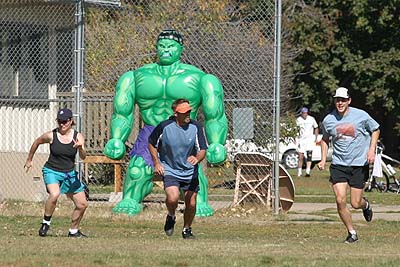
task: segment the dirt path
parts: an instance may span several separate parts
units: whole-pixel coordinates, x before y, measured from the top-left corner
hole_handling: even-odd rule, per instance
[[[326,219],[332,216],[338,216],[335,203],[294,203],[287,215],[289,219],[298,220],[304,219],[305,220],[321,220]],[[376,204],[372,206],[374,214],[373,217],[374,220],[382,219],[385,220],[400,220],[400,206],[378,205]],[[353,214],[353,220],[356,221],[360,220],[365,221],[361,211],[352,210]]]

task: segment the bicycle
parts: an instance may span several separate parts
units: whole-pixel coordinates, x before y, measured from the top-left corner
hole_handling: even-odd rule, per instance
[[[370,168],[370,176],[366,184],[364,191],[366,192],[370,192],[375,189],[380,192],[392,192],[398,194],[400,193],[400,180],[396,176],[396,171],[391,164],[385,162],[388,161],[393,164],[400,165],[400,161],[396,160],[387,155],[383,154],[385,147],[379,140],[376,149],[376,154],[381,156],[382,177],[377,177],[372,174],[372,165]]]

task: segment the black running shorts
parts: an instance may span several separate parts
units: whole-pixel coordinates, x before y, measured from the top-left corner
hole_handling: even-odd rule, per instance
[[[361,166],[347,166],[335,165],[331,165],[330,168],[330,182],[333,184],[344,182],[348,183],[350,187],[361,189],[363,189],[365,183],[368,179],[369,175],[369,165]]]

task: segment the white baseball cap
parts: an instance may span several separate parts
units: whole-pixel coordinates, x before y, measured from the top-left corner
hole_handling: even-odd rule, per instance
[[[348,89],[344,87],[340,87],[336,89],[336,94],[335,92],[334,98],[347,98],[345,99],[349,98]]]

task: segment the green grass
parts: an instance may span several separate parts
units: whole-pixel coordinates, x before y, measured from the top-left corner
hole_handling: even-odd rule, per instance
[[[295,202],[314,203],[335,203],[334,195],[329,180],[329,170],[320,171],[315,167],[311,172],[311,177],[297,177],[297,170],[289,170],[289,174],[290,174],[294,182],[296,189],[296,193]],[[364,192],[364,196],[366,196],[371,202],[375,204],[390,205],[400,205],[400,195],[393,193],[383,193],[379,192],[375,191],[369,192]]]
[[[289,170],[288,171],[294,182],[296,190],[295,202],[314,203],[332,203],[335,201],[329,180],[329,174],[328,170],[320,171],[315,167],[311,173],[311,177],[297,177],[297,169]],[[209,175],[209,201],[232,201],[233,199],[234,189],[218,188],[213,188],[213,186],[220,184],[225,181],[232,181],[234,178],[231,165],[225,173],[223,168],[216,168],[216,170],[209,168],[207,175]],[[363,193],[375,204],[393,205],[400,205],[400,196],[393,193],[382,193],[374,191],[372,192]],[[108,194],[114,191],[113,185],[103,186],[90,185],[90,194]],[[165,194],[161,186],[154,185],[152,193],[155,194]],[[220,176],[215,173],[221,172],[223,175]]]
[[[0,216],[0,233],[2,241],[0,245],[0,266],[7,266],[351,266],[398,266],[398,256],[395,249],[400,246],[398,231],[400,224],[396,221],[375,221],[369,225],[361,221],[356,223],[361,239],[357,244],[350,245],[342,244],[345,235],[342,224],[336,219],[325,221],[291,221],[284,216],[276,217],[257,209],[251,212],[240,209],[234,211],[230,209],[218,211],[212,218],[196,218],[194,228],[197,240],[182,240],[179,230],[182,224],[182,215],[178,216],[176,231],[172,237],[167,237],[162,230],[164,218],[162,209],[152,208],[137,217],[110,215],[106,218],[96,216],[93,212],[86,217],[82,225],[83,231],[91,238],[78,240],[66,238],[69,220],[64,214],[58,214],[53,220],[50,235],[44,239],[37,235],[40,218],[28,215]],[[67,212],[67,207],[57,213]],[[31,207],[31,211],[41,207]],[[26,205],[20,202],[17,206]]]
[[[0,266],[180,266],[347,266],[399,266],[399,257],[396,249],[400,247],[399,220],[381,220],[375,219],[370,223],[360,220],[353,221],[361,239],[358,243],[350,245],[342,244],[347,233],[334,208],[321,210],[306,214],[291,212],[275,216],[263,207],[246,206],[216,210],[214,217],[195,218],[193,229],[197,240],[183,240],[180,234],[183,218],[180,212],[177,217],[176,231],[172,237],[167,237],[162,230],[166,211],[163,203],[150,203],[139,216],[132,217],[111,213],[113,203],[91,202],[81,226],[84,233],[91,238],[78,240],[66,238],[70,221],[69,216],[73,207],[71,202],[62,197],[58,204],[53,219],[49,236],[44,238],[38,236],[37,232],[39,228],[43,211],[43,203],[37,203],[18,201],[7,201],[0,204]],[[334,203],[334,197],[330,186],[328,172],[314,169],[310,178],[296,178],[296,170],[290,170],[296,187],[295,203]],[[374,205],[400,205],[400,196],[390,193],[371,192],[365,194]],[[233,189],[210,188],[210,200],[219,200],[232,201]],[[162,193],[162,189],[155,187],[153,193]],[[398,213],[393,211],[386,211],[390,213]]]

